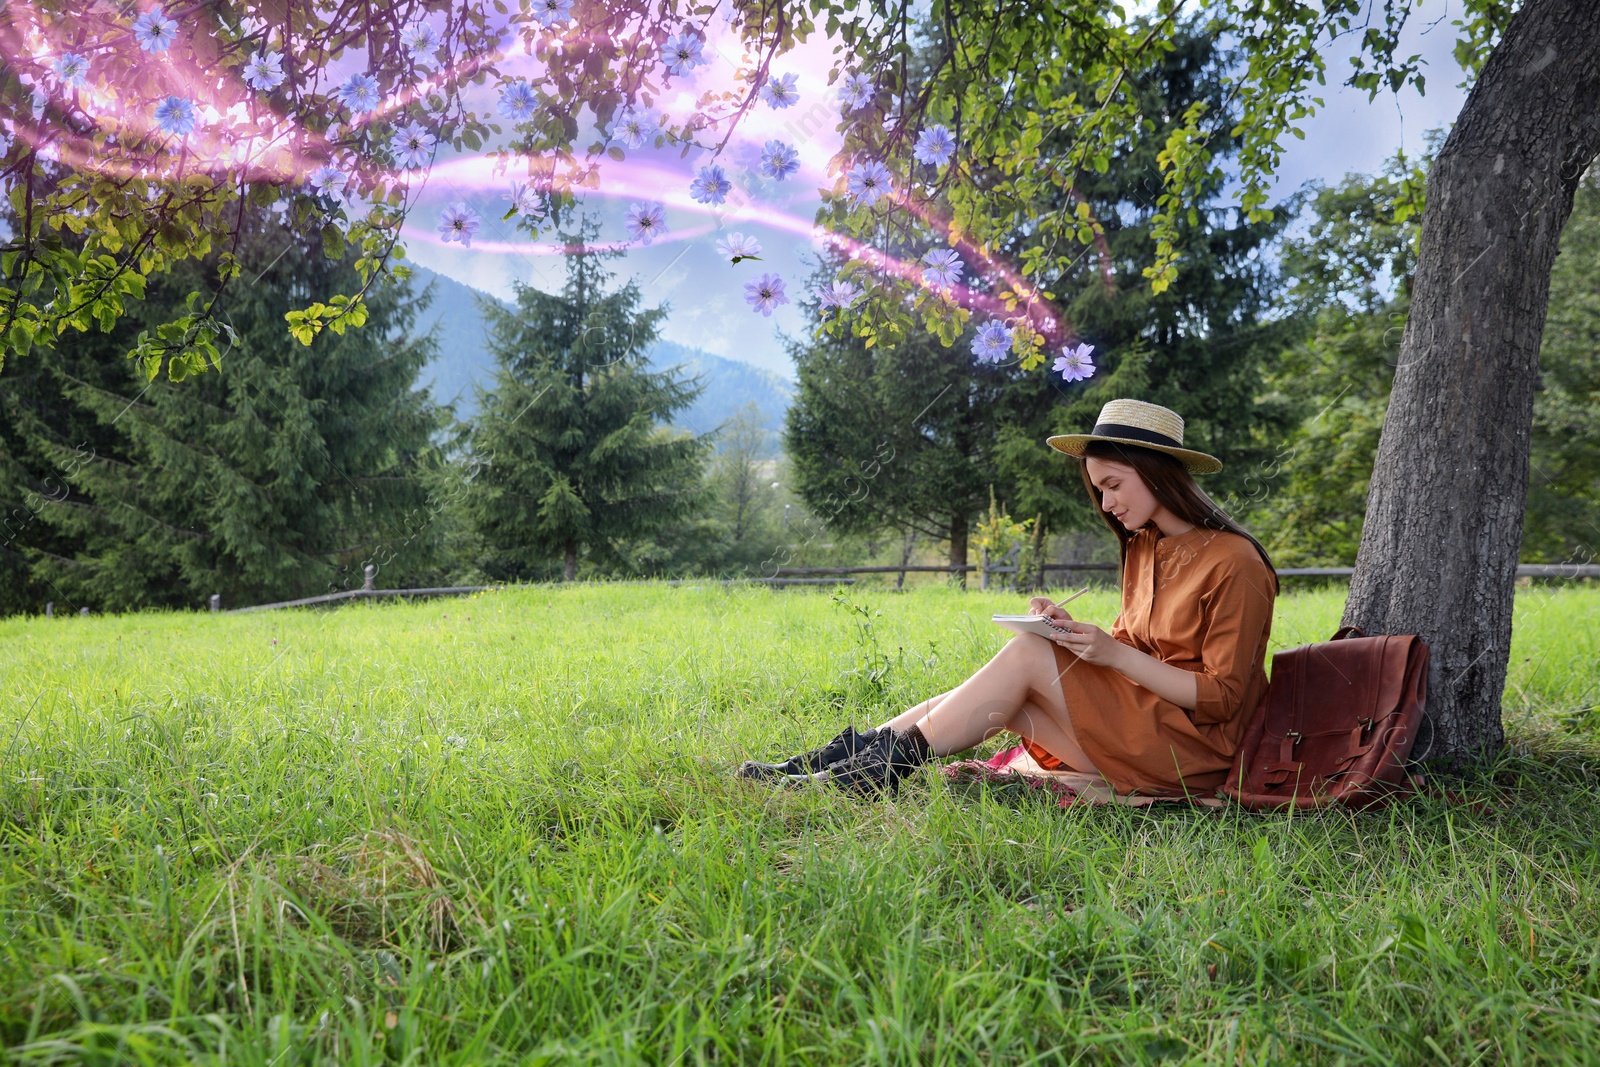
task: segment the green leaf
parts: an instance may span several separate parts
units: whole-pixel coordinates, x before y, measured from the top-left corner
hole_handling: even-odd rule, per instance
[[[344,257],[346,249],[346,242],[344,234],[335,223],[329,222],[322,227],[321,234],[322,245],[325,256],[331,260],[339,260]]]

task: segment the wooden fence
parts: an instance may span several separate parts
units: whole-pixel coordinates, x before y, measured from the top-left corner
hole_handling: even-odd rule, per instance
[[[960,565],[885,565],[779,568],[771,576],[727,579],[677,579],[659,583],[671,586],[715,584],[759,584],[772,587],[853,585],[858,575],[897,574],[902,584],[907,573],[936,573],[956,576],[981,570],[981,589],[988,589],[990,575],[1017,575],[1019,568],[1012,562],[990,565],[984,563]],[[435,587],[404,589],[380,589],[375,586],[376,567],[367,566],[362,588],[304,598],[229,609],[227,613],[242,613],[388,597],[423,597],[461,595],[507,588],[503,585]],[[1517,578],[1600,579],[1600,564],[1519,564],[1516,571]],[[1350,567],[1278,568],[1275,573],[1281,577],[1350,577],[1355,569]],[[1116,572],[1118,563],[1083,562],[1079,563],[1047,563],[1031,571]],[[220,594],[211,594],[208,606],[213,613],[223,611]],[[54,616],[54,602],[46,603],[45,616]],[[89,607],[80,607],[78,615],[89,616]]]

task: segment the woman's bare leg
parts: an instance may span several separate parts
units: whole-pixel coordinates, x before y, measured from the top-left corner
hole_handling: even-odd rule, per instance
[[[916,724],[935,756],[962,752],[1007,729],[1037,742],[1075,770],[1092,771],[1093,767],[1073,734],[1052,643],[1036,635],[1021,634],[1009,640],[993,658],[957,688],[923,702],[884,724],[902,732]]]
[[[885,727],[891,728],[898,732],[903,733],[919,722],[923,717],[934,709],[943,700],[956,690],[953,689],[936,695],[918,703],[899,715],[883,724],[880,728]]]

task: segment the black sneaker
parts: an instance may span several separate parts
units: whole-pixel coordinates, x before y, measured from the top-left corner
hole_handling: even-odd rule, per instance
[[[792,757],[780,763],[763,763],[747,760],[736,772],[736,777],[751,779],[775,779],[821,771],[831,764],[846,760],[864,750],[879,732],[875,727],[859,733],[848,725],[841,733],[822,746]]]
[[[901,780],[928,760],[927,748],[886,729],[878,732],[864,749],[849,758],[831,764],[821,771],[809,774],[787,776],[789,781],[797,783],[813,781],[844,789],[858,795],[867,796],[885,792],[896,793]]]

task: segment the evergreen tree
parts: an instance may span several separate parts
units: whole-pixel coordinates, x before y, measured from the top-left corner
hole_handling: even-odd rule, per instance
[[[100,347],[128,347],[127,329],[170,320],[185,293],[200,287],[214,260],[191,263],[158,280],[111,337],[67,335],[54,352],[41,352],[31,379],[6,392],[5,437],[21,444],[25,467],[43,458],[60,465],[91,422],[98,436],[92,458],[76,465],[65,479],[71,496],[37,513],[50,535],[25,548],[32,575],[69,599],[103,610],[199,605],[214,591],[233,605],[310,595],[358,582],[365,562],[396,562],[398,572],[426,578],[431,534],[423,527],[425,492],[421,467],[445,415],[413,387],[420,368],[434,354],[431,340],[406,336],[417,307],[405,282],[368,292],[368,325],[339,334],[327,330],[307,347],[284,334],[284,313],[330,291],[359,287],[351,253],[330,261],[315,242],[270,215],[250,212],[236,251],[245,267],[218,307],[237,335],[218,372],[182,382],[148,381],[126,359],[107,360]]]
[[[483,543],[482,570],[493,578],[519,580],[549,578],[554,561],[563,580],[574,580],[581,556],[603,571],[628,572],[652,569],[649,554],[639,555],[640,543],[701,511],[707,502],[702,480],[708,441],[665,427],[674,413],[693,402],[700,384],[680,381],[673,372],[649,372],[647,352],[667,309],[640,310],[637,284],[631,281],[612,293],[603,290],[610,277],[599,261],[613,255],[588,247],[598,229],[585,219],[576,235],[569,235],[568,279],[561,295],[550,295],[515,282],[516,310],[481,301],[497,366],[493,387],[480,395],[480,407],[464,438],[475,487],[464,503]]]
[[[1250,223],[1238,209],[1220,206],[1226,197],[1224,161],[1236,154],[1243,140],[1233,78],[1237,58],[1195,22],[1181,29],[1138,80],[1141,109],[1154,134],[1109,157],[1104,173],[1087,166],[1070,167],[1076,147],[1060,134],[1046,140],[1042,151],[1072,176],[1056,194],[1055,209],[1069,216],[1082,203],[1103,228],[1104,238],[1086,246],[1070,270],[1029,279],[1052,293],[1074,294],[1064,309],[1071,332],[1095,346],[1096,374],[1085,383],[1064,383],[1058,374],[1049,378],[1060,399],[1043,426],[1002,426],[1001,464],[1006,481],[1015,487],[1012,513],[1020,517],[1042,514],[1048,528],[1102,528],[1102,519],[1090,513],[1077,474],[1042,444],[1045,435],[1087,431],[1108,399],[1131,396],[1173,408],[1185,418],[1185,445],[1226,457],[1224,470],[1205,479],[1206,490],[1226,506],[1237,507],[1298,413],[1292,405],[1262,390],[1265,363],[1304,327],[1273,308],[1282,285],[1266,252],[1298,209],[1297,197],[1277,206],[1272,221]],[[1155,294],[1140,268],[1146,263],[1161,171],[1155,158],[1166,137],[1198,105],[1214,130],[1208,142],[1214,167],[1203,184],[1199,211],[1178,223],[1179,271],[1166,290]],[[1016,228],[1004,250],[1012,261],[1024,260],[1033,239],[1026,225]]]
[[[976,363],[965,338],[948,350],[928,335],[868,348],[853,338],[824,337],[793,350],[800,382],[785,438],[809,507],[851,533],[908,529],[949,543],[951,565],[966,564],[969,523],[988,506],[991,484],[1003,509],[1018,519],[1039,517],[1043,529],[1100,528],[1070,463],[1043,443],[1050,434],[1085,431],[1107,399],[1128,395],[1167,405],[1185,415],[1187,445],[1224,452],[1231,462],[1209,489],[1239,492],[1294,412],[1287,403],[1259,399],[1263,360],[1294,324],[1275,322],[1270,302],[1279,283],[1261,253],[1287,222],[1249,223],[1231,211],[1208,207],[1181,228],[1182,264],[1175,282],[1155,295],[1138,269],[1148,253],[1152,194],[1159,184],[1152,137],[1111,158],[1104,173],[1079,169],[1055,206],[1064,213],[1085,202],[1106,233],[1067,273],[1037,280],[1046,291],[1078,294],[1066,305],[1070,331],[1095,346],[1096,373],[1086,381],[1066,383],[1058,373]],[[1228,81],[1231,57],[1211,38],[1191,27],[1154,59],[1139,82],[1150,121],[1175,127],[1190,108],[1203,102],[1221,128],[1212,141],[1219,159],[1237,150],[1237,110]],[[891,237],[890,253],[914,259],[933,236],[908,232]],[[1001,259],[1026,262],[1031,228],[1020,225],[1001,249]],[[1045,155],[1065,170],[1074,169],[1074,146],[1058,136],[1044,144]],[[1220,166],[1208,188],[1213,202],[1224,194]],[[983,180],[1000,184],[1008,179],[998,165]],[[831,282],[835,270],[823,269],[818,278]]]

